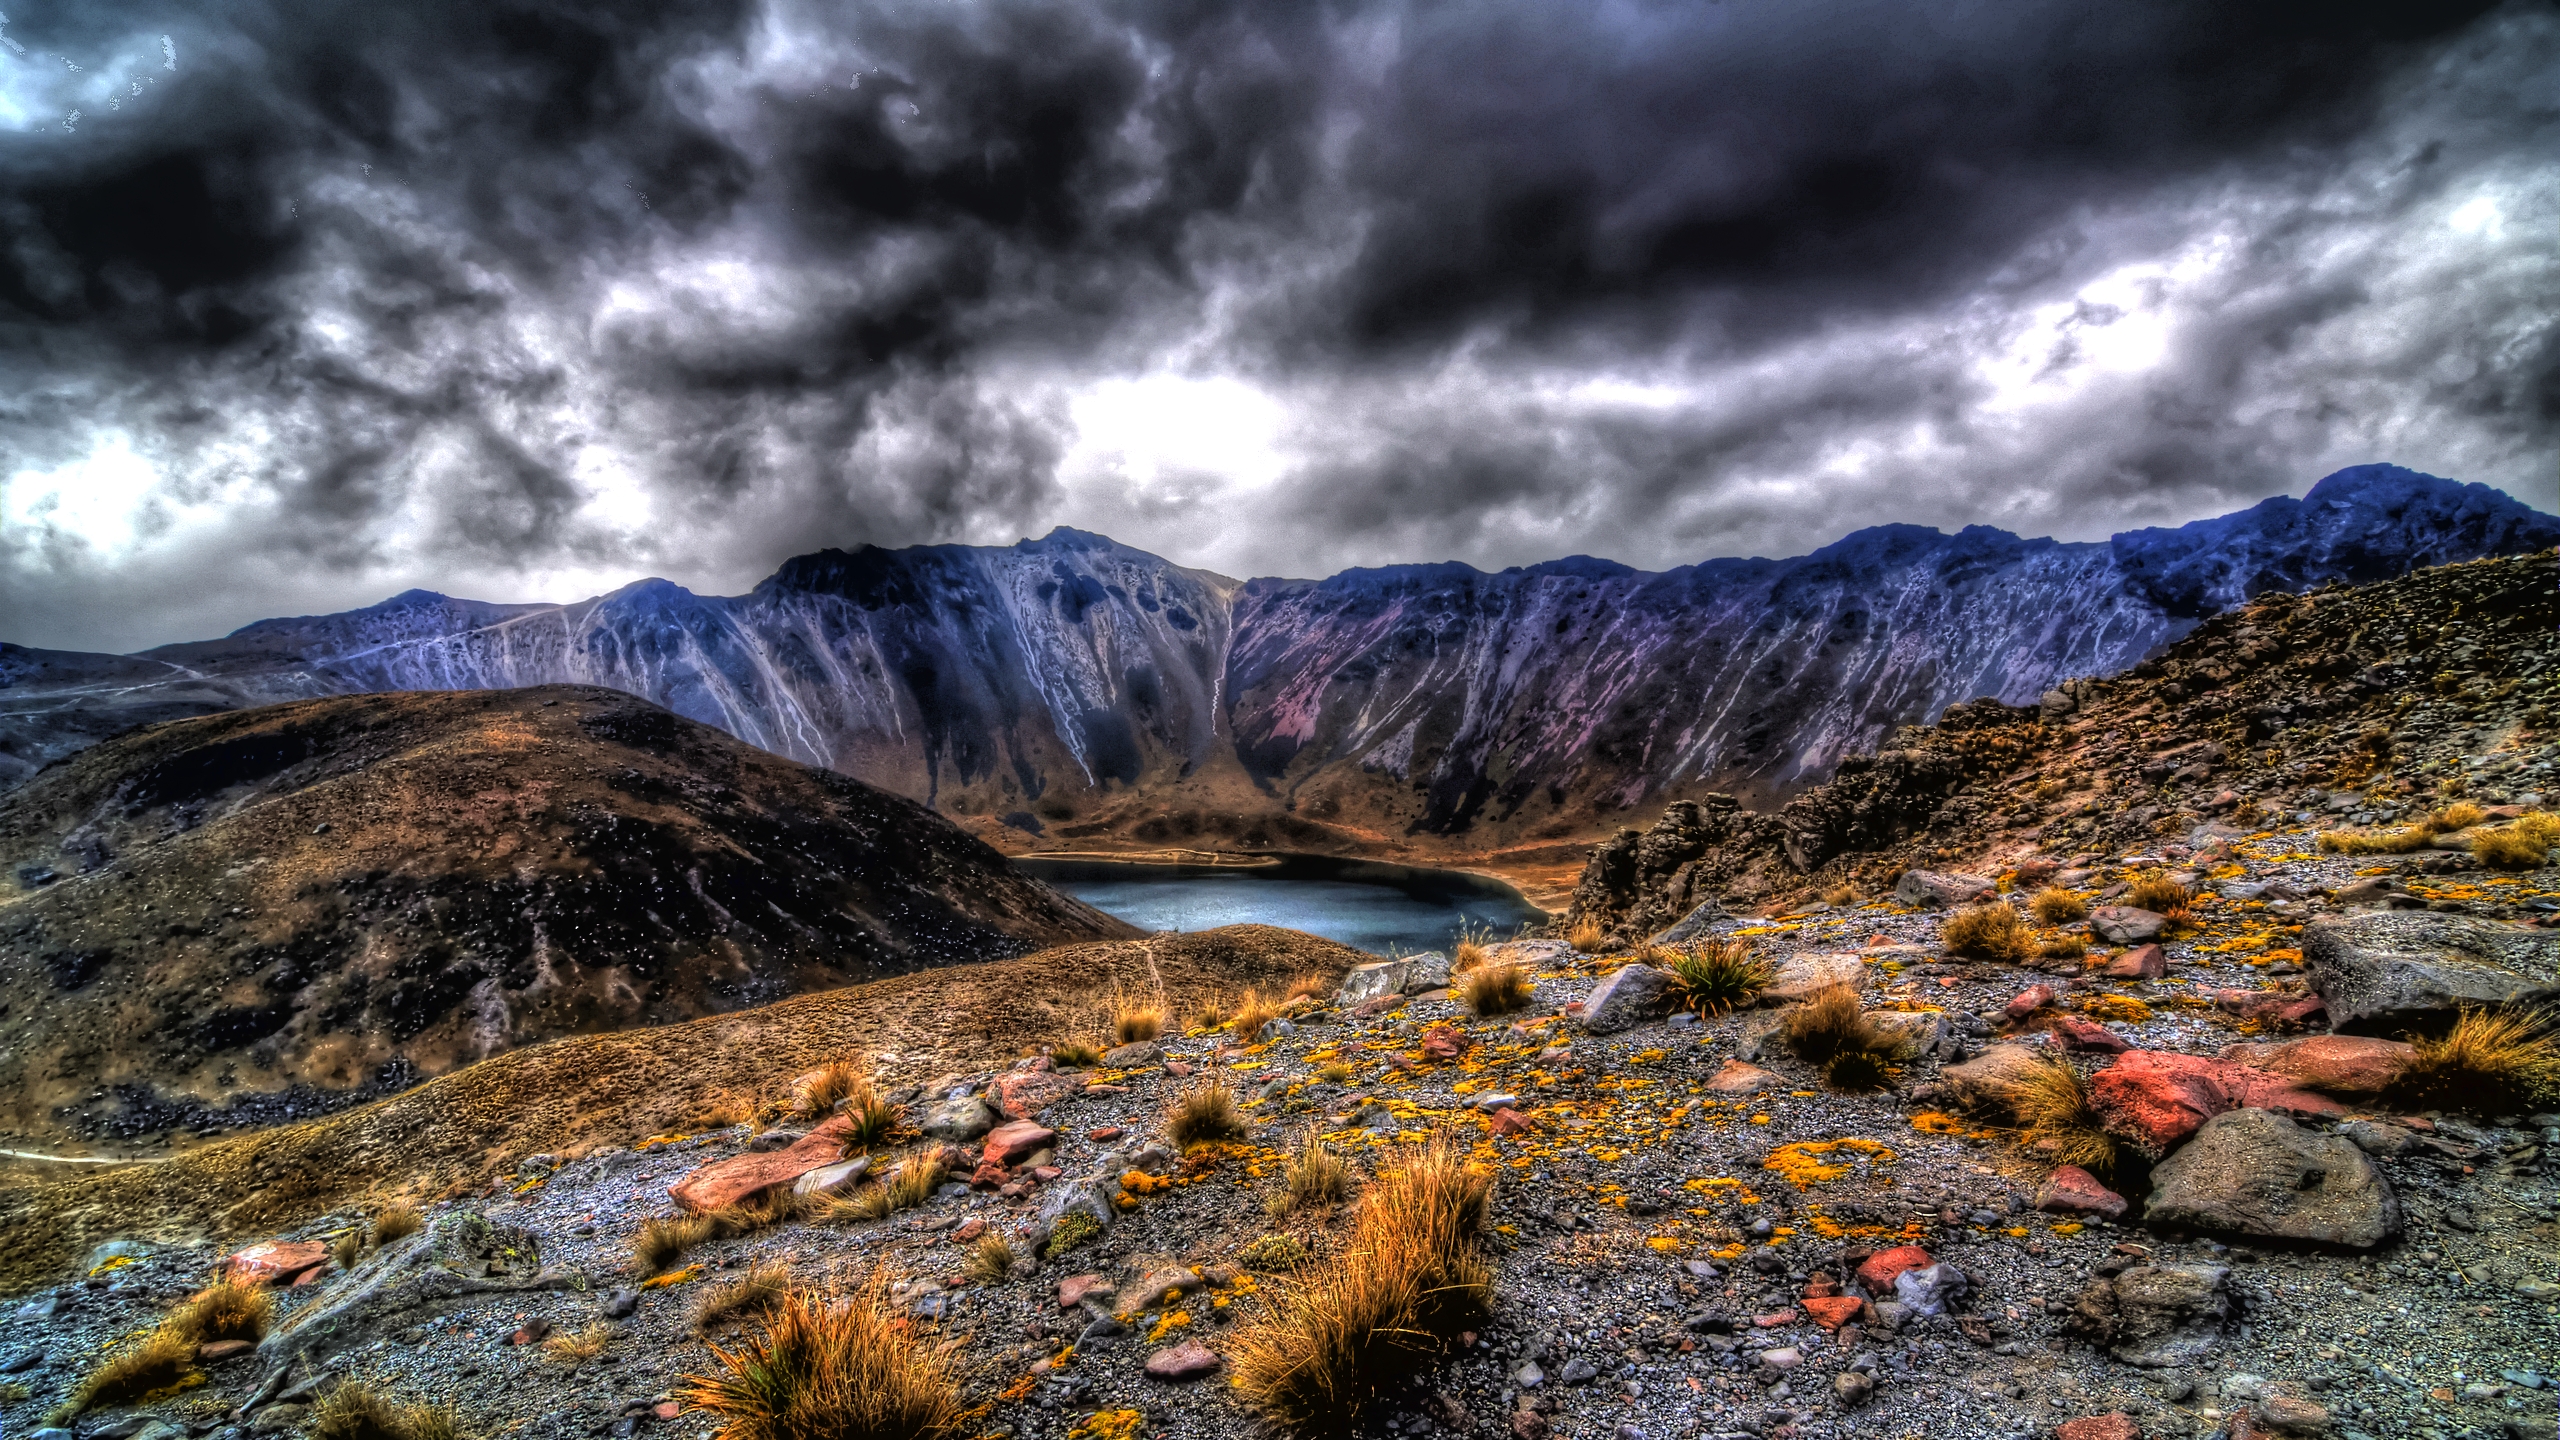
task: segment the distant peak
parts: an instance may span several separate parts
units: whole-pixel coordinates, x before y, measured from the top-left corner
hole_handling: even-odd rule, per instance
[[[1025,538],[1012,547],[1017,550],[1050,550],[1097,551],[1117,548],[1118,543],[1107,536],[1062,525],[1055,527],[1039,540]]]

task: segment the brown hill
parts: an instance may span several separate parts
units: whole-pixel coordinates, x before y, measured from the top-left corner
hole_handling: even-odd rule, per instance
[[[1115,991],[1162,994],[1174,1003],[1254,985],[1272,991],[1309,972],[1333,982],[1366,955],[1318,937],[1261,925],[1063,947],[1016,958],[900,976],[674,1026],[557,1039],[467,1066],[398,1095],[325,1117],[207,1144],[170,1159],[0,1189],[0,1295],[52,1281],[93,1243],[119,1236],[171,1241],[258,1233],[347,1203],[405,1193],[426,1199],[487,1182],[530,1153],[572,1151],[678,1131],[725,1093],[772,1092],[794,1075],[841,1056],[874,1055],[893,1083],[998,1065],[1033,1041],[1096,1035]]]
[[[389,693],[304,702],[147,726],[80,753],[0,801],[0,1145],[138,1137],[302,1117],[538,1040],[692,1019],[931,965],[1019,954],[1047,943],[1132,935],[1130,928],[1052,890],[920,805],[833,773],[781,758],[616,690],[553,686],[507,691]]]

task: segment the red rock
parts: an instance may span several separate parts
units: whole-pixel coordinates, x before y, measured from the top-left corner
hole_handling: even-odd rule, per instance
[[[1189,1063],[1178,1060],[1166,1060],[1164,1067],[1168,1074],[1178,1077],[1189,1077],[1193,1072],[1193,1068]]]
[[[1420,1048],[1425,1055],[1435,1060],[1450,1061],[1461,1057],[1473,1042],[1472,1037],[1453,1025],[1434,1025],[1423,1035]]]
[[[2040,1009],[2054,1001],[2055,993],[2051,987],[2040,984],[2029,988],[2015,997],[2004,1006],[2003,1013],[2010,1021],[2023,1021]]]
[[[2121,1054],[2132,1048],[2129,1042],[2104,1026],[2083,1016],[2065,1013],[2053,1018],[2050,1029],[2056,1040],[2066,1049],[2091,1053]]]
[[[1503,1107],[1494,1113],[1491,1120],[1491,1131],[1495,1136],[1507,1138],[1527,1134],[1536,1130],[1534,1122],[1511,1107]]]
[[[2298,1029],[2307,1028],[2316,1022],[2324,1022],[2327,1014],[2324,998],[2316,995],[2308,995],[2273,1010],[2273,1019],[2283,1028]]]
[[[1012,1121],[992,1129],[981,1141],[983,1155],[1010,1165],[1018,1164],[1032,1154],[1053,1144],[1058,1139],[1057,1132],[1029,1121]]]
[[[2126,1053],[2091,1081],[2092,1100],[2110,1132],[2131,1140],[2152,1156],[2163,1156],[2190,1137],[2208,1118],[2234,1108],[2264,1108],[2301,1116],[2334,1117],[2345,1113],[2336,1102],[2255,1067],[2202,1057],[2138,1050]]]
[[[292,1288],[314,1287],[322,1283],[328,1272],[328,1267],[320,1266],[306,1271],[295,1277],[291,1283]]]
[[[1858,1281],[1870,1296],[1891,1296],[1895,1278],[1907,1270],[1927,1268],[1937,1262],[1924,1248],[1912,1245],[1902,1245],[1878,1252],[1860,1264],[1856,1273]]]
[[[987,1098],[1008,1120],[1032,1120],[1043,1110],[1079,1092],[1084,1087],[1081,1078],[1050,1072],[1024,1072],[999,1077],[989,1088]]]
[[[1705,1081],[1705,1088],[1719,1094],[1740,1094],[1753,1092],[1780,1084],[1782,1078],[1773,1072],[1733,1059],[1727,1059],[1719,1069]]]
[[[1056,1180],[1063,1173],[1062,1168],[1055,1165],[1040,1165],[1032,1168],[1030,1174],[1042,1182]]]
[[[1807,1298],[1802,1306],[1824,1329],[1837,1330],[1858,1318],[1865,1308],[1865,1302],[1855,1297],[1840,1296],[1824,1298]]]
[[[2129,1416],[2120,1411],[2103,1415],[2078,1418],[2062,1422],[2056,1429],[2056,1440],[2141,1440],[2141,1433]]]
[[[1553,1428],[1544,1417],[1533,1411],[1522,1410],[1512,1412],[1509,1418],[1510,1431],[1515,1440],[1550,1440]]]
[[[1073,1309],[1086,1298],[1097,1293],[1109,1294],[1114,1287],[1098,1274],[1080,1274],[1062,1278],[1058,1287],[1060,1309]]]
[[[1108,1126],[1094,1129],[1088,1132],[1088,1139],[1097,1142],[1107,1142],[1120,1138],[1124,1132],[1123,1126]]]
[[[1184,1382],[1205,1378],[1223,1368],[1224,1363],[1221,1357],[1196,1340],[1188,1340],[1150,1355],[1145,1364],[1145,1373],[1152,1379],[1170,1382]]]
[[[1756,1328],[1772,1329],[1795,1323],[1800,1317],[1798,1311],[1791,1307],[1770,1313],[1755,1315],[1752,1322]]]
[[[740,1154],[698,1168],[670,1187],[669,1193],[679,1206],[696,1213],[704,1213],[753,1198],[775,1187],[793,1182],[805,1173],[841,1159],[846,1137],[853,1125],[853,1117],[837,1116],[823,1123],[792,1145],[780,1151]]]
[[[215,1363],[250,1353],[255,1347],[255,1341],[231,1339],[207,1342],[200,1345],[197,1353],[199,1361],[205,1363]]]
[[[2035,883],[2048,879],[2061,868],[2059,862],[2049,857],[2034,857],[2021,861],[2014,872],[2020,882]]]
[[[988,1227],[984,1218],[972,1217],[953,1229],[947,1237],[951,1242],[964,1244],[975,1241],[985,1233]]]
[[[2047,1212],[2080,1215],[2094,1215],[2111,1220],[2120,1218],[2127,1209],[2126,1199],[2107,1188],[2086,1170],[2077,1166],[2065,1165],[2057,1168],[2039,1190],[2034,1203],[2037,1209]]]
[[[969,1183],[974,1187],[992,1189],[1001,1187],[1013,1177],[1014,1171],[1000,1160],[991,1156],[983,1160],[972,1172]]]
[[[2154,981],[2164,978],[2167,972],[2166,952],[2158,944],[2146,943],[2128,948],[2102,969],[2102,974],[2108,979]]]
[[[681,1408],[678,1402],[670,1400],[659,1403],[652,1407],[651,1413],[654,1418],[663,1422],[676,1420],[681,1415]]]
[[[247,1247],[231,1256],[224,1264],[224,1276],[234,1283],[246,1285],[284,1285],[326,1263],[328,1259],[328,1247],[320,1241],[270,1241]]]
[[[2321,1035],[2283,1042],[2239,1044],[2224,1048],[2221,1059],[2251,1065],[2311,1089],[2338,1094],[2376,1094],[2389,1087],[2415,1053],[2413,1046],[2388,1039],[2343,1035]]]
[[[548,1319],[537,1318],[529,1321],[511,1335],[509,1343],[514,1346],[521,1347],[537,1344],[549,1336],[554,1326]]]

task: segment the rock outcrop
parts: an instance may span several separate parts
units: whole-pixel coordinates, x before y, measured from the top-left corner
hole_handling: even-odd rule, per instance
[[[2313,988],[2325,1002],[2333,1025],[2343,1033],[2389,1036],[2440,1031],[2465,1007],[2492,1008],[2505,1004],[2538,1005],[2560,1000],[2560,933],[2429,913],[2369,911],[2320,920],[2307,928],[2302,949]]]
[[[2402,1210],[2389,1182],[2359,1147],[2346,1137],[2310,1132],[2283,1115],[2264,1109],[2237,1109],[2208,1120],[2191,1141],[2156,1167],[2144,1221],[2155,1229],[2202,1231],[2369,1249],[2400,1233]]]

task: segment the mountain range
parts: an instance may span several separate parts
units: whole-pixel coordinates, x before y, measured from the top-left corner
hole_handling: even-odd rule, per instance
[[[256,622],[222,638],[113,657],[0,646],[0,786],[132,724],[291,699],[370,691],[587,684],[636,693],[756,745],[921,799],[1006,849],[1202,845],[1455,854],[1580,843],[1634,809],[1707,792],[1778,798],[1824,778],[1839,759],[1977,696],[2028,704],[2061,679],[2118,672],[2250,595],[2384,579],[2417,567],[2560,545],[2560,521],[2492,488],[2370,464],[2219,518],[2072,544],[1973,525],[1953,534],[1905,524],[1869,528],[1795,559],[1717,559],[1654,574],[1583,556],[1490,573],[1461,564],[1419,564],[1240,582],[1069,528],[1008,546],[826,550],[792,559],[744,596],[708,597],[656,578],[574,604],[494,605],[414,589],[361,611]]]

